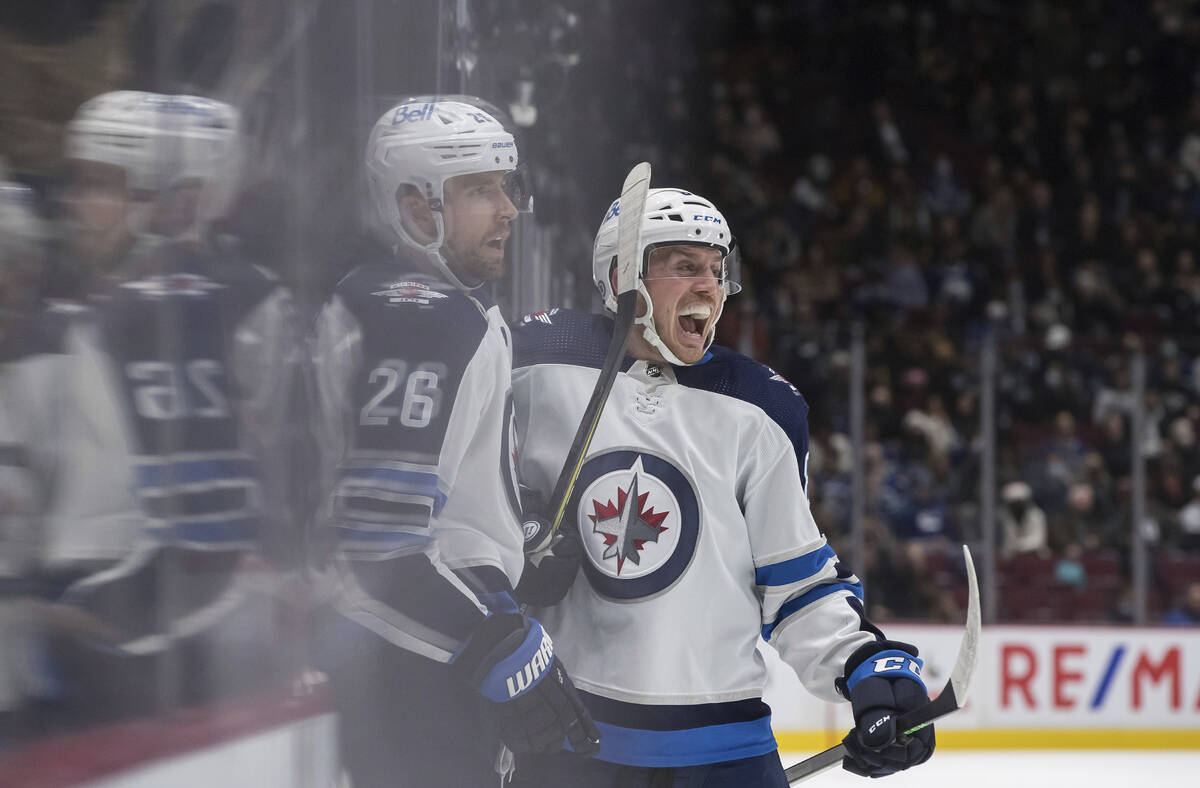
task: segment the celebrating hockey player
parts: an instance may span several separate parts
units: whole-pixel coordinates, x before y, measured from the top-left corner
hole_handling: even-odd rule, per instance
[[[525,562],[513,462],[510,334],[497,308],[478,286],[505,273],[505,244],[522,200],[514,185],[519,156],[513,137],[488,110],[474,103],[430,97],[407,100],[382,114],[366,143],[366,164],[379,244],[339,284],[319,320],[316,358],[324,465],[330,495],[327,519],[335,540],[331,593],[337,612],[318,633],[319,662],[330,675],[337,704],[342,758],[355,786],[494,786],[501,740],[516,753],[558,751],[568,739],[576,752],[588,752],[599,738],[540,623],[521,614],[512,594]]]
[[[73,726],[195,703],[258,685],[272,675],[272,603],[258,591],[257,554],[265,509],[259,468],[282,415],[288,295],[274,280],[242,261],[223,259],[199,240],[205,220],[215,217],[234,182],[239,144],[238,112],[227,104],[204,98],[118,90],[83,103],[66,127],[66,267],[80,283],[74,303],[47,307],[31,337],[6,371],[0,405],[9,434],[0,439],[22,447],[25,465],[36,478],[39,496],[29,568],[34,586],[52,600],[38,609],[53,635],[48,644],[53,670],[63,681],[57,696],[47,699],[49,727]]]
[[[558,604],[537,612],[565,659],[603,737],[597,757],[585,760],[570,753],[517,758],[516,785],[587,788],[664,785],[708,787],[787,786],[762,693],[767,673],[755,646],[765,638],[818,698],[851,701],[857,725],[846,738],[848,770],[878,777],[925,761],[935,745],[931,727],[907,737],[895,731],[898,714],[928,701],[916,647],[887,640],[864,616],[860,581],[841,564],[814,522],[806,494],[807,406],[798,389],[767,367],[712,342],[727,296],[740,289],[730,276],[735,244],[726,220],[709,200],[676,188],[651,189],[645,202],[640,245],[639,311],[622,371],[618,374],[563,520],[565,554],[582,554],[580,571]],[[610,314],[590,315],[555,309],[526,318],[515,333],[514,391],[522,481],[544,494],[553,486],[594,384],[614,325]],[[608,313],[614,312],[619,201],[606,214],[594,243],[593,274]]]

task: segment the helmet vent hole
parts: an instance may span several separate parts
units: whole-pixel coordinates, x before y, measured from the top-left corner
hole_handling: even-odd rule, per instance
[[[683,217],[679,214],[676,213],[672,214],[668,214],[667,218],[672,221],[679,222],[684,222]]]

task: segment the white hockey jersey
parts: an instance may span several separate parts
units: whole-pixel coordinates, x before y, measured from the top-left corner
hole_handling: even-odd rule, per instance
[[[362,264],[342,280],[318,321],[315,353],[324,487],[330,494],[323,518],[335,540],[334,600],[341,613],[396,645],[441,662],[449,662],[489,611],[516,612],[511,592],[525,564],[512,450],[511,338],[498,308],[482,294],[460,292],[432,275],[404,266],[381,249],[382,262]]]
[[[838,701],[834,683],[852,651],[882,635],[863,616],[860,582],[841,565],[810,514],[803,469],[807,451],[807,406],[797,389],[766,366],[716,346],[698,366],[682,367],[628,360],[615,381],[562,525],[578,528],[585,547],[582,572],[561,604],[535,613],[554,637],[558,652],[603,732],[600,759],[640,766],[683,766],[751,757],[775,750],[768,707],[761,699],[767,671],[755,645],[765,637],[816,696]],[[557,310],[528,317],[515,330],[514,392],[522,481],[544,493],[551,491],[598,374],[612,330],[609,318]]]
[[[287,414],[289,311],[287,294],[274,277],[241,261],[218,260],[207,250],[184,243],[159,248],[155,269],[114,283],[89,306],[51,304],[0,376],[0,408],[6,412],[0,442],[23,447],[23,462],[38,491],[33,522],[20,537],[27,555],[23,572],[46,579],[47,594],[81,606],[131,639],[121,645],[131,652],[152,652],[165,646],[159,627],[168,617],[183,635],[208,627],[246,596],[237,584],[239,560],[259,547],[264,506],[259,464],[266,446],[276,440]],[[165,547],[194,556],[193,571],[210,585],[164,615],[156,607],[156,577]]]

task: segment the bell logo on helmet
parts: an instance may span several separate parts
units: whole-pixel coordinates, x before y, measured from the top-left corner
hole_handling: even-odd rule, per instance
[[[413,122],[431,119],[435,105],[432,103],[427,103],[419,106],[406,104],[396,107],[393,113],[392,120],[392,125],[398,125],[409,122]]]

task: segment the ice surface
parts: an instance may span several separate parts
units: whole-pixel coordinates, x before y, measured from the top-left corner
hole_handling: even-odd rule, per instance
[[[909,771],[888,777],[883,782],[857,777],[839,768],[811,778],[802,783],[806,788],[835,788],[839,786],[863,788],[1033,788],[1072,788],[1079,785],[1088,788],[1121,788],[1149,784],[1156,786],[1186,786],[1200,784],[1200,751],[1123,752],[1111,751],[979,751],[950,750],[936,752],[930,761]],[[807,754],[787,753],[782,757],[785,766],[798,761]]]

